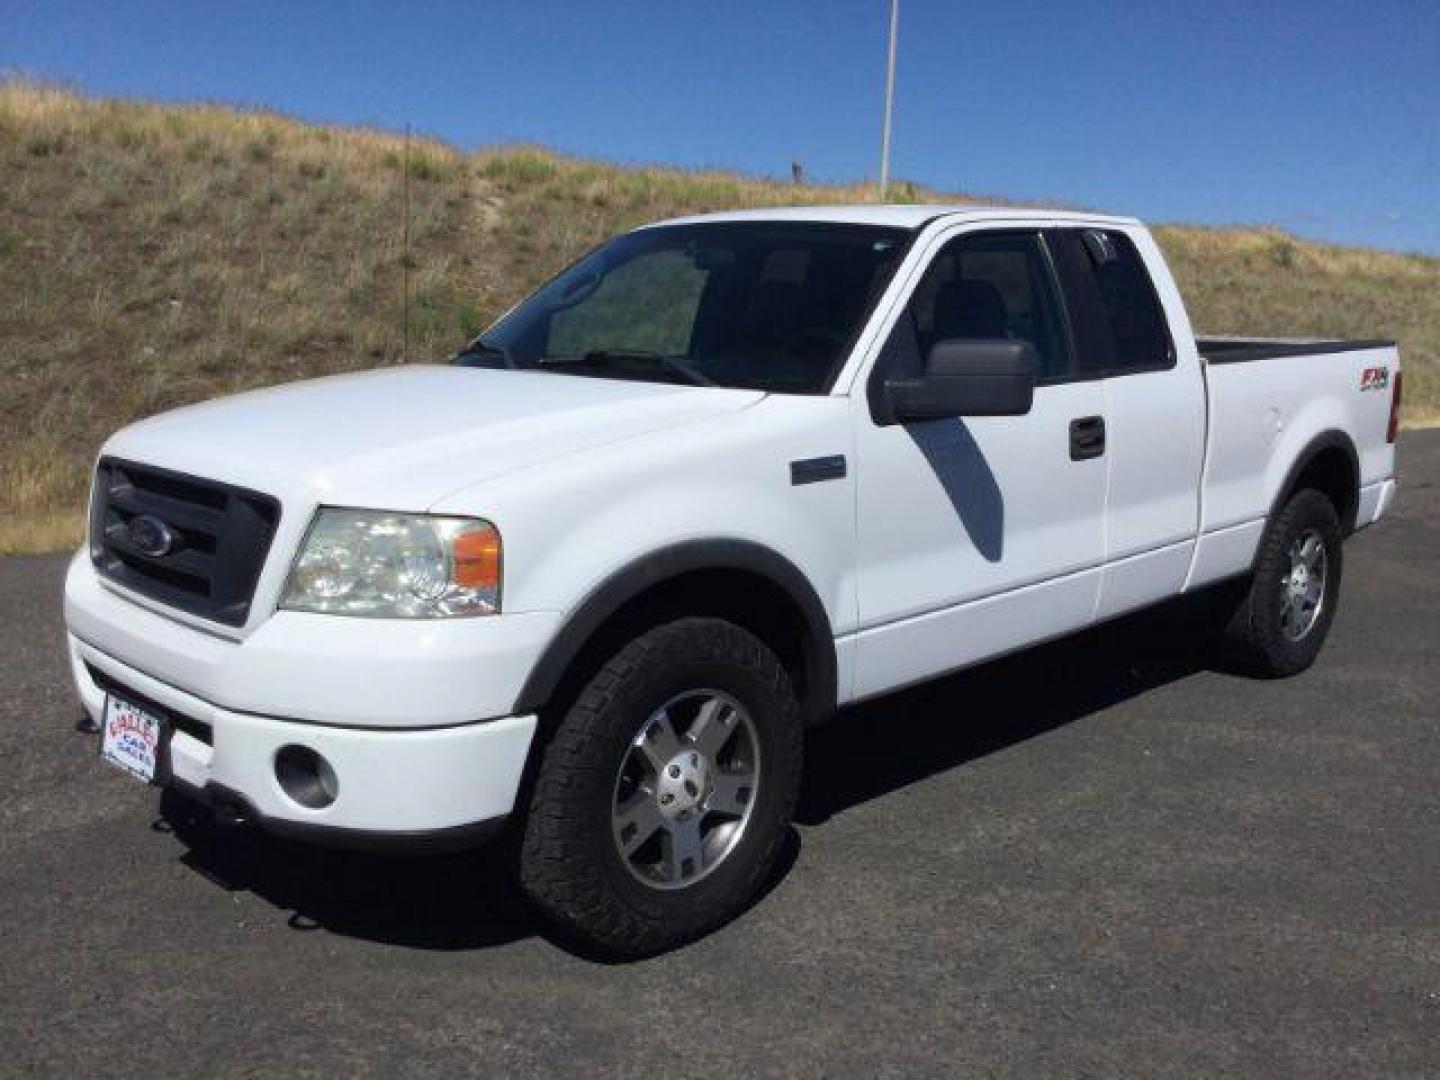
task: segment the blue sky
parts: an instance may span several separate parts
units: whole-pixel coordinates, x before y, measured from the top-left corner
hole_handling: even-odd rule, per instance
[[[1070,203],[1166,221],[1275,224],[1306,236],[1440,255],[1440,0],[1196,0],[1058,0],[902,0],[892,175],[948,190]],[[89,3],[0,1],[0,68],[67,82],[98,94],[265,105],[309,119],[417,128],[466,147],[525,140],[607,160],[724,167],[755,174],[786,175],[794,158],[816,179],[846,181],[877,175],[887,0],[471,2]]]

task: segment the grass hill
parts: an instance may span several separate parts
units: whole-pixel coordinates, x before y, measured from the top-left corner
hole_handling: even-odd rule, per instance
[[[794,185],[713,172],[619,167],[517,146],[464,154],[433,140],[404,141],[391,133],[303,124],[277,115],[217,107],[170,107],[85,97],[15,81],[0,85],[0,552],[54,549],[76,541],[92,455],[107,432],[135,418],[217,394],[329,372],[395,363],[402,357],[402,279],[409,277],[409,357],[440,358],[554,271],[609,234],[657,217],[726,207],[873,200],[874,188]],[[1173,226],[1158,230],[1200,331],[1399,338],[1405,356],[1408,424],[1440,422],[1440,259],[1319,245],[1272,231]],[[901,185],[906,200],[955,202],[965,199]],[[411,206],[409,266],[405,259],[402,201],[408,173]]]

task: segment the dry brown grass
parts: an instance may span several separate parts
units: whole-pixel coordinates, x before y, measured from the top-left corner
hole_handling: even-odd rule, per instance
[[[1210,229],[1168,226],[1156,230],[1198,330],[1203,332],[1287,336],[1321,336],[1396,339],[1400,344],[1404,374],[1404,420],[1408,428],[1440,424],[1440,259],[1304,242],[1275,230]]]
[[[403,139],[391,133],[303,124],[274,114],[215,107],[170,107],[90,98],[24,83],[0,84],[0,403],[0,552],[53,549],[76,541],[89,466],[103,436],[132,419],[216,394],[328,372],[394,363],[401,358],[402,190],[407,161]],[[873,201],[873,187],[798,186],[716,172],[613,167],[522,146],[466,154],[422,138],[411,143],[410,357],[441,357],[549,274],[610,234],[657,217],[740,206]],[[1408,422],[1440,420],[1440,260],[1308,244],[1276,232],[1174,228],[1158,231],[1200,328],[1209,331],[1399,337],[1405,351]],[[910,201],[958,201],[906,185],[899,194]]]

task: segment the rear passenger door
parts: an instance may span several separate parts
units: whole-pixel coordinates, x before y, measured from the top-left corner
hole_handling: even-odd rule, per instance
[[[1045,231],[1072,326],[1077,378],[1098,380],[1105,390],[1105,451],[1109,466],[1106,506],[1106,560],[1097,617],[1108,617],[1178,592],[1188,572],[1199,518],[1199,485],[1205,445],[1205,390],[1197,356],[1180,356],[1170,326],[1179,325],[1188,336],[1188,324],[1167,271],[1158,289],[1140,252],[1143,245],[1153,265],[1164,266],[1147,233],[1113,228],[1059,228]],[[1161,296],[1168,296],[1173,307],[1168,310]]]

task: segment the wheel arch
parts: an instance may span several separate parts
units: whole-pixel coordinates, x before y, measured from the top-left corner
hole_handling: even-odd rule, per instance
[[[837,665],[833,634],[827,611],[807,576],[786,557],[763,545],[739,539],[701,539],[677,543],[644,555],[617,570],[595,587],[572,611],[532,668],[514,705],[517,713],[540,713],[574,696],[605,659],[635,635],[672,616],[709,615],[730,619],[756,635],[776,652],[796,683],[806,724],[825,718],[836,709]]]
[[[1337,429],[1329,429],[1311,438],[1296,457],[1280,485],[1270,506],[1268,520],[1272,520],[1296,492],[1304,488],[1314,488],[1331,499],[1340,518],[1343,534],[1347,535],[1354,529],[1358,508],[1360,485],[1359,456],[1353,441],[1347,433]]]

